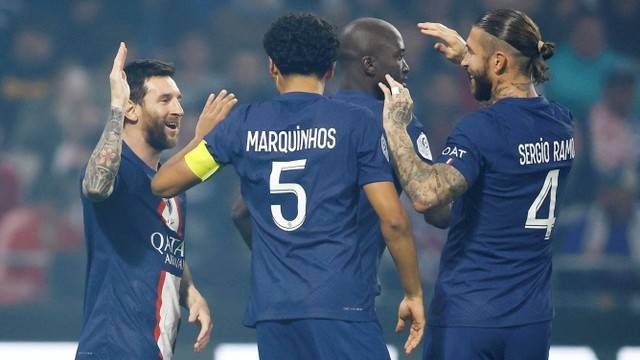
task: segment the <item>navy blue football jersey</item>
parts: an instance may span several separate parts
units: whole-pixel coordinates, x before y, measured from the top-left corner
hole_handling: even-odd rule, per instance
[[[361,187],[372,182],[392,181],[391,170],[382,150],[382,130],[376,117],[367,109],[312,93],[292,92],[277,96],[270,101],[238,107],[205,138],[210,153],[220,164],[232,163],[241,179],[241,190],[252,220],[252,269],[251,296],[244,323],[253,327],[257,321],[303,318],[321,318],[360,321],[375,320],[375,311],[369,299],[370,283],[362,274],[369,271],[363,261],[357,229],[357,209]]]
[[[366,276],[369,280],[370,286],[369,302],[373,304],[376,298],[381,292],[381,287],[378,280],[378,271],[381,257],[387,247],[380,228],[379,218],[369,202],[362,189],[358,206],[358,236],[362,242],[362,253],[366,263],[371,264],[365,268]],[[375,115],[377,123],[382,127],[382,121],[384,102],[368,94],[360,91],[340,90],[332,98],[367,108]],[[414,117],[407,127],[407,132],[412,142],[417,155],[424,161],[430,164],[433,160],[427,137],[423,130],[422,124]],[[402,191],[398,177],[393,173],[394,181],[398,193]]]
[[[95,203],[82,196],[85,236],[88,254],[84,307],[84,319],[76,359],[171,359],[180,320],[179,289],[184,266],[185,245],[184,236],[186,209],[186,197],[182,195],[169,199],[154,196],[151,191],[150,182],[156,171],[147,165],[124,143],[121,163],[113,192],[105,201]]]
[[[442,255],[439,273],[428,317],[431,326],[445,326],[507,327],[549,320],[554,316],[550,296],[551,270],[551,237],[569,172],[575,155],[573,133],[572,117],[568,110],[541,97],[531,98],[506,98],[463,118],[454,129],[437,161],[455,167],[466,179],[469,188],[452,206],[451,227]]]

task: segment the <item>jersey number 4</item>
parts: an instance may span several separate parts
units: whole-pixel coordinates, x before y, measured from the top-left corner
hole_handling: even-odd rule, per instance
[[[300,184],[294,183],[281,183],[280,178],[282,171],[303,170],[306,165],[306,159],[283,162],[273,162],[270,177],[270,194],[285,194],[290,193],[295,195],[297,199],[297,214],[293,220],[288,220],[283,217],[281,205],[271,205],[271,209],[272,217],[276,225],[281,229],[285,231],[293,231],[297,229],[304,223],[306,215],[306,206],[307,198],[305,190]]]
[[[528,211],[527,219],[525,224],[525,228],[530,229],[546,229],[545,240],[549,239],[556,220],[555,215],[556,198],[558,185],[559,169],[555,169],[548,172],[541,190],[530,207]],[[550,195],[548,218],[537,218],[537,214],[545,199]]]

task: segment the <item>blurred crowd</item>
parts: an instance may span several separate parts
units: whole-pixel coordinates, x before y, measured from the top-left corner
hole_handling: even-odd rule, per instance
[[[195,121],[208,93],[230,88],[243,103],[268,98],[275,94],[261,43],[264,31],[275,17],[292,10],[314,11],[340,27],[360,16],[380,17],[394,24],[404,36],[410,70],[408,83],[414,97],[416,114],[425,126],[433,149],[437,153],[457,120],[478,106],[469,94],[466,75],[433,51],[433,41],[418,34],[417,21],[438,21],[458,30],[464,38],[473,22],[487,9],[508,7],[525,11],[540,25],[544,41],[556,42],[556,54],[549,62],[552,80],[539,89],[550,99],[568,106],[574,113],[578,156],[553,242],[560,270],[564,254],[572,263],[600,265],[628,263],[631,270],[640,266],[640,205],[638,193],[640,182],[640,39],[634,30],[640,17],[640,0],[409,0],[403,1],[381,0],[241,0],[231,1],[111,0],[0,0],[0,110],[0,285],[0,306],[47,301],[51,297],[81,301],[82,293],[65,293],[70,283],[83,286],[85,253],[82,234],[79,176],[101,132],[108,115],[108,73],[119,41],[126,41],[130,58],[158,58],[176,64],[176,80],[184,96],[185,115],[181,131],[184,140],[192,136]],[[190,246],[189,260],[194,273],[214,263],[218,269],[248,268],[248,253],[229,222],[230,204],[238,193],[236,176],[227,168],[220,180],[189,193],[188,239]],[[425,282],[430,283],[436,277],[437,261],[446,233],[426,225],[416,214],[413,219]],[[223,280],[206,280],[203,285],[212,289],[227,284]],[[335,91],[340,79],[331,82],[327,93]],[[383,268],[382,279],[392,270]]]

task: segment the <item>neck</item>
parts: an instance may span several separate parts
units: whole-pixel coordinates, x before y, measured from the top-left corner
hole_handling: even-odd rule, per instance
[[[372,84],[366,79],[345,76],[341,81],[340,90],[356,91],[364,93],[376,98],[380,98],[379,97],[380,92],[377,84]]]
[[[521,76],[515,78],[505,79],[497,81],[492,88],[492,96],[490,101],[491,105],[501,99],[510,97],[519,98],[529,98],[538,96],[533,83],[530,79]]]
[[[289,75],[285,77],[281,77],[277,84],[278,89],[281,94],[292,92],[297,92],[314,93],[322,95],[324,93],[324,89],[325,85],[324,80],[319,79],[313,75],[309,76],[303,75]]]
[[[157,171],[160,158],[161,151],[154,148],[147,142],[144,136],[138,128],[139,126],[128,125],[124,127],[124,131],[123,138],[126,143],[139,158],[143,160],[143,162],[151,168]]]

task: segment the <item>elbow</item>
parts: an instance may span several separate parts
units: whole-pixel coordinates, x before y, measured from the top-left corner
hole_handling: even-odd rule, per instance
[[[429,205],[427,202],[419,200],[417,200],[412,202],[414,210],[420,213],[423,213],[429,210]]]
[[[381,226],[383,233],[392,236],[385,236],[385,238],[390,239],[397,238],[399,234],[401,238],[411,233],[411,227],[409,221],[407,217],[404,213],[396,215],[385,219],[381,219]]]
[[[437,199],[434,197],[420,196],[412,199],[412,203],[413,207],[416,211],[420,213],[424,213],[429,211],[439,206]]]

